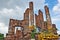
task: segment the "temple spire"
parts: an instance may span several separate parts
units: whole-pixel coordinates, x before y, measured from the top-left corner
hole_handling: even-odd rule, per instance
[[[33,10],[33,2],[29,2],[29,6],[30,10]]]
[[[49,10],[50,9],[46,6],[44,7],[45,9],[45,11],[47,23],[47,28],[50,29],[52,28],[52,24],[50,15]]]

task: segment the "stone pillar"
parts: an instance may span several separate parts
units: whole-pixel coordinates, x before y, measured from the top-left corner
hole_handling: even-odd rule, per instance
[[[33,2],[29,2],[29,6],[30,10],[33,10]]]
[[[43,14],[41,10],[39,10],[38,13],[38,23],[40,27],[40,28],[45,29],[44,25],[44,21]]]
[[[14,34],[14,30],[15,30],[13,19],[10,19],[9,26],[8,33],[10,34]]]
[[[29,22],[30,26],[33,25],[34,25],[34,15],[33,6],[33,2],[30,2],[29,5]]]
[[[46,6],[44,7],[45,9],[45,11],[47,23],[47,28],[50,29],[52,28],[52,24],[50,15],[49,10],[50,9]]]

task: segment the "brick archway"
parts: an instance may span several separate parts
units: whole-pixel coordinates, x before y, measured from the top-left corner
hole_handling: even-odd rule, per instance
[[[9,26],[9,31],[7,32],[14,34],[15,30],[15,27],[19,26],[17,27],[22,27],[24,30],[24,28],[23,24],[24,26],[23,21],[25,20],[20,21],[22,20],[10,19]],[[22,31],[23,31],[23,30],[22,29]]]
[[[6,37],[7,35],[6,40],[12,39],[11,40],[17,39],[15,40],[22,39],[22,40],[25,39],[30,39],[30,34],[28,32],[29,30],[28,25],[29,27],[29,22],[26,20],[22,20],[10,19],[8,32],[6,35]],[[16,26],[21,27],[24,29],[20,31],[21,30],[17,30],[15,35],[15,27],[18,27]],[[22,32],[21,33],[21,31],[22,31]],[[26,34],[25,35],[25,33],[26,33]],[[12,38],[11,39],[11,37],[12,37]]]

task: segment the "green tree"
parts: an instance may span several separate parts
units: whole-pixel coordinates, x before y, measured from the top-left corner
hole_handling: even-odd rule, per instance
[[[3,40],[4,38],[4,34],[1,34],[0,32],[0,40]]]

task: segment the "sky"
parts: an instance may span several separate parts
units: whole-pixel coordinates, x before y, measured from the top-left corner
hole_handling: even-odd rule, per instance
[[[0,33],[2,33],[6,35],[6,33],[8,33],[9,22],[10,18],[17,19],[18,20],[22,20],[23,19],[23,15],[25,11],[29,6],[29,2],[32,1],[34,4],[34,13],[36,13],[36,15],[39,9],[42,10],[44,16],[44,20],[46,20],[45,17],[46,17],[45,14],[44,6],[47,5],[49,8],[51,19],[53,24],[56,24],[57,30],[58,28],[57,33],[60,34],[60,0],[0,0]]]

